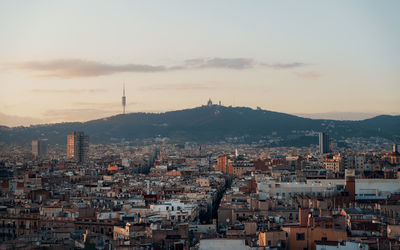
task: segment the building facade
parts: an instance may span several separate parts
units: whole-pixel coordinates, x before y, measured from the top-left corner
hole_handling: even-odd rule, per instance
[[[47,140],[43,139],[38,139],[40,140],[33,140],[32,143],[32,154],[36,157],[42,157],[47,155]]]
[[[320,132],[319,135],[319,149],[321,154],[325,154],[330,152],[329,145],[329,137],[326,133]]]
[[[295,196],[300,194],[304,195],[327,196],[331,196],[335,195],[338,191],[335,184],[334,186],[330,183],[316,183],[294,182],[280,182],[273,179],[260,179],[257,183],[257,192],[260,198],[260,199],[264,200],[269,198],[280,199],[290,199],[291,196]]]
[[[70,135],[68,135],[67,140],[67,158],[71,158],[80,163],[86,162],[88,158],[89,144],[89,136],[83,133],[85,132],[75,131]]]
[[[344,163],[342,157],[339,155],[335,155],[331,156],[326,156],[324,161],[323,164],[325,169],[332,172],[336,173],[343,172],[344,170]]]

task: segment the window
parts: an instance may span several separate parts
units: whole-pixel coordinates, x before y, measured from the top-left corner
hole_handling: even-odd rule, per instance
[[[305,240],[305,233],[296,233],[296,239],[297,241],[304,240]]]

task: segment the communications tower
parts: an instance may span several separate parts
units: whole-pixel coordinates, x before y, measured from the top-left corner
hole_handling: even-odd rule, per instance
[[[123,114],[125,114],[126,103],[125,88],[125,83],[123,83],[123,93],[122,100]]]

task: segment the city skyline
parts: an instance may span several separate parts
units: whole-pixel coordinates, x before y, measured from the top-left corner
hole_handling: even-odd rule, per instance
[[[311,0],[297,5],[287,3],[259,2],[248,3],[224,1],[216,3],[203,2],[193,4],[178,2],[127,2],[109,3],[104,1],[72,2],[59,2],[41,1],[37,3],[1,2],[0,17],[3,37],[0,41],[0,124],[10,126],[88,120],[121,114],[121,86],[125,80],[127,101],[126,112],[161,112],[201,106],[210,98],[215,102],[221,101],[223,105],[244,106],[306,116],[337,113],[346,119],[361,119],[380,114],[399,114],[400,101],[397,94],[400,90],[398,69],[400,48],[400,32],[397,28],[400,18],[397,14],[400,4],[395,1],[387,1],[383,4],[369,1],[322,3]]]
[[[400,1],[390,0],[319,1],[223,0],[218,1],[60,0],[0,1],[0,249],[116,249],[221,250],[258,249],[297,250],[341,249],[345,250],[400,249],[400,83]]]

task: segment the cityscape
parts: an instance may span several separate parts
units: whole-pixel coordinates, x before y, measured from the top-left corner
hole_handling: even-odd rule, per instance
[[[399,3],[394,1],[340,1],[321,3],[317,1],[282,2],[256,1],[249,3],[233,1],[203,2],[120,1],[54,2],[44,0],[25,4],[6,0],[0,5],[0,25],[6,35],[0,46],[3,53],[0,60],[0,249],[140,249],[203,250],[209,249],[344,250],[400,249],[400,77],[398,73],[400,62]],[[355,41],[344,47],[340,42],[347,36]],[[336,62],[339,53],[343,62]]]

